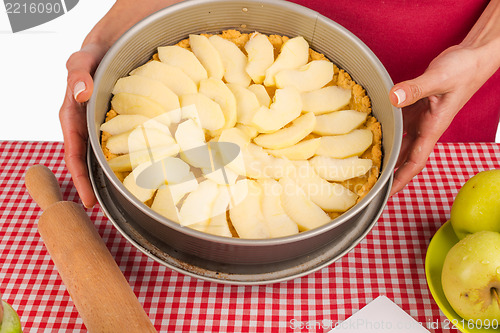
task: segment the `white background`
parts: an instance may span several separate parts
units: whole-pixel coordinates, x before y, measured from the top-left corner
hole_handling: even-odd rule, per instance
[[[62,103],[66,85],[66,61],[71,54],[79,49],[86,35],[115,2],[112,0],[81,0],[74,8],[64,15],[44,24],[22,32],[12,33],[4,6],[0,3],[0,140],[63,141],[58,116],[59,109]],[[500,143],[500,132],[496,141]]]
[[[0,3],[0,140],[62,141],[62,134],[59,122],[58,113],[61,106],[66,88],[66,78],[67,74],[65,66],[66,61],[71,54],[79,49],[86,35],[115,2],[111,0],[81,0],[74,8],[65,14],[45,24],[14,34],[11,29],[3,2]]]

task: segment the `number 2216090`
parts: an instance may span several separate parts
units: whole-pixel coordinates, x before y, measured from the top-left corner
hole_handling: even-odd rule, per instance
[[[461,326],[465,328],[472,329],[477,329],[479,328],[490,329],[488,328],[497,329],[500,327],[499,321],[496,319],[491,320],[487,319],[482,320],[482,319],[473,320],[457,319],[456,318],[451,320],[447,319],[443,322],[443,328],[448,329],[454,328],[453,326],[457,327]]]
[[[5,2],[5,5],[7,14],[29,14],[27,13],[35,14],[39,13],[40,14],[44,13],[48,14],[55,13],[61,13],[63,10],[61,3],[57,2],[53,3],[35,3],[37,2],[29,3],[9,2]]]

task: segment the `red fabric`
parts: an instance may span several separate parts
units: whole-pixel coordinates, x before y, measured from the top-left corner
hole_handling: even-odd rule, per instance
[[[293,0],[291,1],[310,8],[342,25],[356,35],[374,52],[384,65],[395,83],[414,78],[422,74],[430,62],[445,49],[462,41],[482,13],[488,2],[484,0],[463,0],[459,1],[447,0],[423,0],[419,1],[409,0],[396,1],[350,0]],[[440,141],[457,142],[467,142],[494,141],[500,115],[500,95],[496,91],[500,85],[500,75],[498,71],[478,92],[459,113]]]

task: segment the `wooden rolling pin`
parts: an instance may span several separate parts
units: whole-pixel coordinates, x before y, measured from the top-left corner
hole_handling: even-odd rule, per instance
[[[46,167],[42,165],[35,165],[26,172],[25,179],[27,189],[31,196],[44,211],[41,216],[38,225],[39,232],[72,299],[89,332],[115,332],[119,333],[130,332],[157,332],[148,317],[88,216],[81,206],[73,202],[63,201],[57,180],[52,172]]]

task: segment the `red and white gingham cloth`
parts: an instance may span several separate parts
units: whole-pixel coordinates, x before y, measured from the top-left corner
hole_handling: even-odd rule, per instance
[[[463,183],[479,171],[500,167],[500,144],[438,144],[430,158],[424,171],[411,182],[405,190],[390,199],[379,221],[366,238],[343,258],[316,273],[286,282],[260,286],[231,286],[198,280],[173,271],[148,258],[125,240],[114,228],[97,207],[87,211],[130,284],[158,331],[164,332],[325,332],[346,319],[379,295],[386,295],[414,318],[432,332],[456,332],[437,307],[427,287],[424,268],[426,249],[433,234],[447,220],[453,199]],[[24,188],[24,173],[29,166],[41,163],[52,169],[60,182],[64,199],[78,201],[78,197],[64,164],[62,143],[34,142],[8,142],[0,142],[0,292],[3,298],[18,311],[25,332],[84,332],[85,328],[65,288],[37,231],[37,220],[41,212]]]

